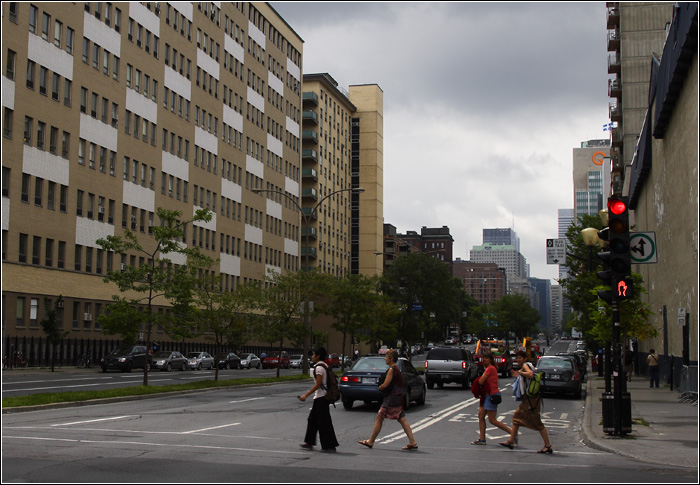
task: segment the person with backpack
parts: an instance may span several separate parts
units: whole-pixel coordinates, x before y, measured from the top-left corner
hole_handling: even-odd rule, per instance
[[[384,359],[389,367],[385,379],[379,386],[379,390],[385,393],[382,404],[376,418],[370,439],[358,441],[358,443],[371,449],[374,445],[375,440],[382,428],[384,419],[396,419],[403,429],[409,440],[409,444],[401,448],[404,450],[416,450],[418,446],[415,440],[410,426],[405,418],[405,410],[403,406],[405,394],[405,389],[402,375],[397,365],[398,359],[398,353],[396,349],[392,349],[387,351]]]
[[[336,437],[330,413],[331,400],[326,398],[328,383],[332,378],[328,374],[333,371],[323,362],[328,356],[325,347],[319,347],[313,351],[312,358],[314,365],[311,371],[314,379],[314,384],[308,392],[297,397],[302,403],[313,393],[313,405],[307,420],[307,427],[304,442],[299,446],[311,450],[316,443],[316,434],[319,434],[322,451],[332,453],[336,452],[336,448],[339,444]]]
[[[484,351],[482,358],[484,366],[484,371],[481,377],[477,379],[480,389],[480,402],[478,412],[479,432],[480,438],[470,443],[472,445],[486,445],[486,417],[488,416],[489,423],[510,434],[512,429],[497,419],[497,413],[498,405],[501,401],[501,396],[498,384],[498,370],[495,364],[495,359],[493,353],[489,351]]]
[[[540,417],[541,401],[537,379],[534,368],[531,363],[527,362],[527,354],[523,350],[516,352],[516,362],[519,364],[520,370],[511,369],[511,375],[517,379],[517,384],[521,401],[518,408],[513,415],[511,432],[508,440],[499,444],[512,450],[517,442],[517,437],[518,429],[522,426],[534,430],[539,431],[545,446],[536,453],[553,453],[547,430]]]
[[[650,389],[655,385],[656,388],[659,388],[659,356],[656,354],[654,349],[652,348],[647,358],[647,362],[649,370],[650,382]]]

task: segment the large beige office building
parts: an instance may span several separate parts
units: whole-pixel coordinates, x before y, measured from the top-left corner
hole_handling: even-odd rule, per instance
[[[181,211],[186,220],[200,207],[213,211],[212,222],[189,226],[184,243],[201,249],[218,262],[214,270],[223,276],[222,291],[230,291],[247,281],[262,281],[267,271],[283,272],[300,270],[301,216],[296,204],[301,202],[302,62],[303,41],[268,3],[178,2],[84,3],[2,2],[3,75],[2,80],[3,130],[2,161],[2,280],[3,338],[44,336],[39,324],[45,312],[44,298],[54,301],[62,294],[64,303],[59,316],[71,338],[101,338],[97,319],[117,290],[102,281],[107,271],[143,262],[138,254],[117,255],[103,252],[94,241],[109,235],[122,235],[127,227],[146,242],[158,207]],[[284,195],[254,193],[256,188],[281,191]],[[348,244],[336,249],[347,260]],[[342,127],[350,131],[350,119]]]

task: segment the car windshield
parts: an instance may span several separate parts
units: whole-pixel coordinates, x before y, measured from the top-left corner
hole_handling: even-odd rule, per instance
[[[123,355],[130,354],[132,349],[132,347],[124,347],[122,348],[117,348],[113,350],[110,354],[111,355]]]
[[[200,355],[200,353],[196,352],[189,352],[191,353],[187,353],[186,356],[189,359],[198,358]]]
[[[159,351],[161,352],[156,352],[153,356],[153,358],[157,359],[160,358],[168,358],[171,354],[171,352],[169,351]]]
[[[538,370],[547,369],[554,369],[556,368],[565,370],[569,369],[573,369],[573,365],[571,361],[567,359],[548,359],[542,358],[538,363],[537,368]]]
[[[388,366],[384,358],[362,358],[356,362],[352,369],[354,371],[384,371],[388,369]]]
[[[427,360],[462,360],[462,354],[460,349],[452,348],[438,348],[430,351],[426,359]]]

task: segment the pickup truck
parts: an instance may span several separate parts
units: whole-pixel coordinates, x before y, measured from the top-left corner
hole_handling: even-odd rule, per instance
[[[465,349],[454,347],[436,347],[428,352],[425,363],[425,378],[428,389],[433,389],[436,383],[440,389],[446,383],[461,383],[462,387],[466,389],[470,388],[472,382],[477,376],[477,367],[471,352]]]
[[[484,371],[482,356],[484,350],[490,350],[493,354],[498,373],[503,377],[508,377],[513,367],[513,360],[511,354],[505,350],[505,342],[501,340],[478,340],[474,356],[477,365],[478,375],[482,375]]]

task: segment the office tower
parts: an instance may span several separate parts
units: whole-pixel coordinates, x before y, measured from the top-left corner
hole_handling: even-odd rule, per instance
[[[574,210],[577,217],[585,214],[592,215],[597,215],[599,211],[606,207],[609,184],[609,162],[609,140],[589,140],[581,143],[581,147],[573,149]]]
[[[495,228],[491,229],[482,229],[482,241],[484,244],[505,245],[513,245],[519,252],[520,248],[520,241],[513,229],[509,228]]]
[[[221,291],[232,291],[246,281],[262,281],[267,271],[283,272],[299,270],[300,213],[295,204],[301,194],[302,40],[267,3],[165,2],[125,3],[3,2],[3,56],[7,70],[2,79],[4,120],[3,161],[3,314],[6,336],[43,337],[39,322],[46,310],[43,299],[64,298],[59,318],[72,338],[101,338],[97,318],[118,291],[115,286],[102,282],[106,272],[126,264],[137,266],[144,263],[142,255],[105,253],[94,243],[98,238],[123,234],[126,227],[136,233],[141,241],[148,241],[158,207],[181,211],[186,220],[199,208],[211,209],[213,221],[188,227],[184,244],[197,247],[217,262],[212,271],[222,275]],[[285,194],[255,193],[254,189],[276,190]]]

